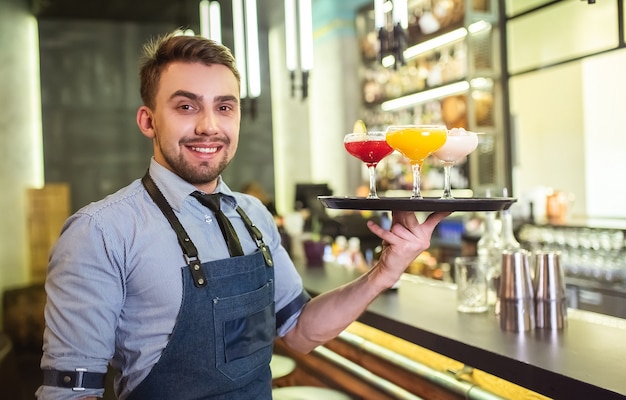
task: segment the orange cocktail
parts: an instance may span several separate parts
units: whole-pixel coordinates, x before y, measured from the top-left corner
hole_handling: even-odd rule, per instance
[[[413,193],[411,198],[422,198],[420,191],[420,173],[421,167],[425,159],[431,154],[443,146],[447,138],[447,128],[443,125],[392,125],[387,128],[386,135],[386,139],[389,145],[409,159],[413,169]]]

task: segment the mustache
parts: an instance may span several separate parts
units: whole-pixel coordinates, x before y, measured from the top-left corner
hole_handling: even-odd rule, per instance
[[[227,136],[223,137],[212,137],[211,139],[201,138],[184,138],[179,141],[180,145],[191,146],[205,144],[209,144],[220,143],[226,145],[230,144],[231,140]]]

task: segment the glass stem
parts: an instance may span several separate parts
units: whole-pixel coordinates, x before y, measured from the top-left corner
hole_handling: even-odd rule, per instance
[[[378,197],[376,189],[376,165],[374,164],[368,164],[367,167],[368,167],[369,175],[369,193],[368,198],[371,199],[377,199]]]
[[[451,163],[445,162],[447,163],[443,163],[444,175],[444,189],[443,193],[442,198],[447,199],[451,199],[453,198],[451,194],[451,171],[453,164]]]
[[[422,198],[420,190],[420,184],[421,164],[419,163],[414,163],[416,164],[412,164],[413,180],[413,193],[411,197],[413,199],[420,199]]]

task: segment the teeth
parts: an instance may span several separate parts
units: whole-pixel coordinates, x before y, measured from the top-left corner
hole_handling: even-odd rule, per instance
[[[209,148],[205,148],[193,147],[191,149],[198,152],[205,153],[215,153],[217,150],[217,148],[213,147]]]

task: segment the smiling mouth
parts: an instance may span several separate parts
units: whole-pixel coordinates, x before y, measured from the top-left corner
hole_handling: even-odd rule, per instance
[[[204,147],[195,147],[191,146],[190,149],[194,151],[206,154],[212,154],[217,152],[218,148],[216,147],[208,147],[210,148]]]

